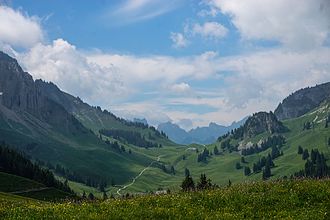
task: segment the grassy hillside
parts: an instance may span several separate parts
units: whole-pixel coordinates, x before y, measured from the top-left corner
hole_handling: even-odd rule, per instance
[[[0,216],[6,219],[100,219],[262,219],[260,218],[269,219],[273,218],[284,219],[329,219],[330,189],[330,180],[298,180],[292,181],[259,182],[239,184],[217,190],[188,193],[183,193],[159,196],[144,196],[131,199],[125,199],[109,200],[102,202],[95,202],[78,204],[69,202],[65,203],[48,203],[38,202],[34,200],[23,200],[18,197],[12,197],[6,194],[0,194]]]
[[[227,185],[229,180],[235,183],[246,181],[262,180],[262,172],[257,173],[253,173],[248,176],[244,176],[244,168],[236,169],[236,163],[239,162],[242,167],[247,166],[252,169],[253,163],[256,163],[261,157],[266,156],[271,152],[271,148],[259,153],[244,156],[246,163],[241,163],[241,159],[242,155],[236,151],[229,152],[227,149],[221,151],[221,142],[216,143],[208,146],[198,145],[194,145],[183,147],[164,147],[160,149],[135,149],[141,153],[154,157],[161,156],[159,164],[165,164],[168,169],[173,166],[175,170],[175,174],[165,172],[157,166],[153,166],[146,170],[143,175],[138,178],[134,184],[122,191],[122,193],[131,192],[136,192],[143,193],[147,191],[155,191],[158,189],[168,189],[176,191],[180,189],[180,185],[185,175],[185,168],[188,168],[195,181],[197,181],[201,173],[205,173],[214,183],[222,186]],[[330,113],[330,105],[327,101],[319,107],[301,117],[289,120],[283,121],[283,123],[289,130],[281,135],[285,136],[286,142],[282,148],[283,156],[274,159],[275,167],[271,169],[272,174],[271,179],[275,179],[289,176],[298,171],[303,169],[306,161],[302,159],[302,155],[297,154],[299,145],[308,150],[317,149],[326,155],[328,165],[330,165],[330,147],[328,144],[328,138],[330,138],[330,128],[325,128],[325,119]],[[205,147],[212,153],[215,145],[220,151],[219,155],[212,155],[208,157],[206,162],[197,162],[198,155]],[[272,135],[269,133],[262,133],[254,137],[245,139],[244,138],[243,143],[256,143]],[[304,123],[314,121],[314,127],[308,130],[303,130]],[[108,187],[110,193],[116,194],[118,187]],[[232,140],[231,144],[239,144],[238,140]]]
[[[25,190],[40,188],[44,187],[45,186],[41,184],[32,180],[22,177],[10,174],[4,173],[5,172],[0,172],[0,192],[13,192]]]
[[[0,172],[0,197],[6,198],[10,197],[15,198],[20,198],[25,201],[28,198],[33,198],[38,200],[51,201],[58,201],[75,198],[75,196],[71,194],[65,192],[51,187],[47,187],[42,184],[26,178],[6,173]],[[9,193],[7,194],[2,194],[1,192]]]

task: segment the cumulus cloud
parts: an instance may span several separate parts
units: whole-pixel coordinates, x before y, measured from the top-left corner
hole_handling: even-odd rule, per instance
[[[289,1],[285,0],[247,0],[243,1],[239,0],[210,0],[207,2],[211,5],[211,9],[218,8],[222,13],[230,16],[233,24],[237,27],[244,39],[258,39],[273,40],[281,42],[285,46],[296,49],[307,49],[322,45],[329,35],[330,17],[330,4],[328,0],[293,0]]]
[[[177,83],[179,84],[175,84],[170,87],[171,91],[178,94],[181,94],[189,92],[191,89],[190,85],[186,83]]]
[[[185,36],[181,33],[176,33],[172,32],[170,35],[170,39],[171,39],[173,43],[173,47],[178,48],[183,48],[187,46],[189,42],[188,41]]]
[[[192,29],[192,33],[196,35],[200,35],[205,38],[214,39],[220,39],[226,36],[228,32],[228,29],[221,24],[216,22],[206,22],[203,24],[199,24],[197,23],[193,25]]]
[[[34,16],[31,17],[25,14],[18,10],[15,10],[6,6],[0,5],[0,45],[6,45],[8,44],[13,47],[18,47],[29,48],[37,43],[42,41],[44,37],[44,34],[40,25],[38,17]]]
[[[47,81],[51,81],[58,85],[62,89],[76,96],[79,96],[95,105],[103,103],[101,104],[108,106],[117,98],[123,98],[129,91],[116,73],[115,69],[111,67],[101,67],[92,63],[89,63],[86,58],[81,52],[77,51],[76,47],[62,39],[56,39],[51,45],[38,44],[25,53],[17,53],[17,58],[22,66],[33,75],[35,79],[40,78]]]

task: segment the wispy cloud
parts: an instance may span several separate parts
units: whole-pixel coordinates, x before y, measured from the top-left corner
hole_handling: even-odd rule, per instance
[[[151,19],[160,16],[173,10],[177,8],[182,4],[182,0],[166,0],[168,1],[160,0],[128,0],[114,8],[109,9],[106,13],[105,17],[115,19],[117,23],[122,25],[127,24],[134,23]]]

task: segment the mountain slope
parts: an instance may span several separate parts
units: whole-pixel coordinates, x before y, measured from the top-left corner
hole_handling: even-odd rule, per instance
[[[130,129],[147,134],[164,143],[172,143],[163,135],[154,129],[138,123],[130,123],[116,117],[109,112],[91,106],[74,97],[59,90],[54,84],[42,82],[41,80],[34,81],[30,75],[22,70],[16,60],[1,52],[0,54],[0,140],[17,147],[32,157],[49,163],[53,166],[60,165],[69,170],[73,174],[78,175],[85,181],[91,179],[97,183],[101,181],[121,183],[126,182],[151,162],[154,159],[146,154],[139,153],[134,146],[117,141],[120,147],[130,149],[132,154],[114,148],[111,144],[117,140],[112,139],[107,143],[96,135],[101,128],[111,128]]]
[[[330,98],[330,82],[328,82],[323,84],[317,85],[313,87],[308,87],[297,91],[290,95],[281,102],[276,109],[274,113],[279,120],[289,119],[298,117],[306,113],[320,105],[326,99]]]

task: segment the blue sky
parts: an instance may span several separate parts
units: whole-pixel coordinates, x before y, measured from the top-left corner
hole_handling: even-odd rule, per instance
[[[329,50],[330,4],[328,0],[294,0],[290,1],[254,0],[126,0],[118,1],[114,0],[84,1],[7,0],[0,2],[0,49],[16,57],[25,70],[29,71],[34,77],[54,82],[62,89],[94,105],[98,105],[126,118],[144,117],[153,125],[170,120],[177,123],[186,129],[214,122],[221,124],[227,124],[260,110],[273,110],[279,102],[290,93],[302,87],[310,86],[330,80],[330,54]],[[189,119],[191,123],[180,123]]]

